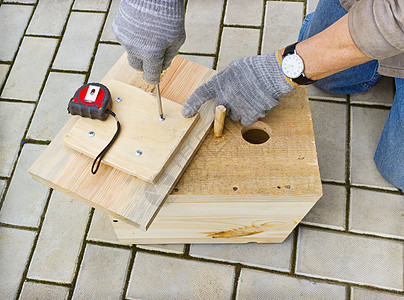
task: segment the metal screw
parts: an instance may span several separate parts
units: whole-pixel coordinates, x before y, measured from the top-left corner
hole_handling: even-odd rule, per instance
[[[89,133],[88,131],[88,136],[90,137],[94,137],[95,136],[95,132],[94,131],[90,131]]]
[[[135,155],[140,156],[142,155],[142,151],[141,150],[137,150],[135,153]]]
[[[121,102],[123,99],[121,97],[117,97],[116,100],[116,102]]]
[[[160,116],[159,119],[160,121],[164,121],[166,119],[165,116]]]
[[[290,185],[286,185],[285,187],[286,189],[290,189],[292,187]]]

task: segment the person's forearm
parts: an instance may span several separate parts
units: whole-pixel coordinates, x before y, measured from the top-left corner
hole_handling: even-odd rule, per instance
[[[317,80],[331,75],[338,72],[371,60],[372,59],[366,56],[357,48],[352,39],[348,27],[348,13],[345,16],[323,31],[312,37],[297,44],[296,49],[297,54],[304,60],[304,72],[306,77],[313,80]],[[284,49],[279,52],[283,53]]]

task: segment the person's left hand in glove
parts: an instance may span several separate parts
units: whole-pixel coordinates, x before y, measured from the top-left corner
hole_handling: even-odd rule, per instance
[[[234,61],[222,71],[217,74],[209,81],[197,89],[184,104],[182,112],[184,117],[192,117],[200,109],[201,105],[213,98],[216,98],[216,106],[225,105],[227,113],[234,121],[241,121],[242,125],[247,126],[254,124],[258,119],[266,116],[266,111],[271,109],[278,104],[278,100],[290,92],[294,89],[294,85],[286,79],[281,69],[280,60],[275,52],[270,54],[249,57]]]

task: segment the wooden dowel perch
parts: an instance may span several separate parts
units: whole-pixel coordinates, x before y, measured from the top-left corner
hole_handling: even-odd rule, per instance
[[[225,119],[226,109],[223,105],[218,105],[215,110],[214,129],[214,136],[217,137],[221,137],[223,132],[224,124]]]

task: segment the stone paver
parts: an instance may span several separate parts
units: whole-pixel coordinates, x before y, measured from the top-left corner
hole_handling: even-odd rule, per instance
[[[223,0],[208,0],[206,1],[189,1],[186,12],[185,21],[185,27],[187,35],[187,38],[184,44],[179,51],[185,52],[200,53],[215,53],[216,51],[219,31],[219,27],[222,14],[223,4]]]
[[[22,139],[29,119],[32,113],[34,106],[33,104],[4,102],[0,102],[0,141],[1,139],[0,148],[0,176],[10,176],[19,151],[21,139]]]
[[[239,59],[250,56],[257,55],[258,51],[259,37],[260,33],[258,29],[231,28],[224,28],[222,35],[220,51],[218,62],[217,70],[219,71],[223,69],[230,63],[234,60]]]
[[[301,223],[319,225],[337,229],[345,229],[346,192],[346,188],[343,186],[339,186],[327,184],[323,184],[323,196],[314,206],[304,218]]]
[[[181,54],[180,56],[191,61],[207,67],[212,69],[214,61],[214,57],[204,56],[187,55]]]
[[[90,207],[84,204],[58,192],[54,191],[48,208],[35,250],[29,269],[27,277],[31,279],[43,280],[64,283],[71,283],[73,279],[77,261],[80,252],[89,215]]]
[[[51,38],[25,37],[23,41],[14,64],[7,80],[3,91],[1,97],[22,100],[35,101],[38,99],[40,88],[41,88],[56,47],[58,40]]]
[[[378,104],[382,105],[391,106],[393,102],[394,98],[394,79],[390,77],[381,77],[377,84],[372,88],[365,92],[360,94],[352,94],[350,97],[351,103],[370,104]]]
[[[273,274],[255,270],[242,269],[239,280],[238,286],[237,299],[316,299],[323,300],[327,299],[331,300],[338,299],[345,299],[345,287],[341,285],[335,285],[326,283],[309,281],[309,280],[295,278],[285,275]]]
[[[16,170],[12,179],[4,202],[0,212],[0,221],[9,224],[34,227],[38,227],[43,210],[48,194],[48,188],[42,184],[32,179],[28,172],[28,170],[34,162],[44,150],[45,146],[41,145],[25,144],[22,151],[21,155],[17,164]]]
[[[314,12],[316,8],[319,1],[320,0],[307,0],[307,14]]]
[[[325,278],[370,285],[398,290],[403,289],[403,267],[404,261],[403,254],[403,243],[394,241],[333,232],[329,232],[315,229],[303,228],[299,233],[296,273],[316,277]]]
[[[87,237],[88,240],[111,243],[117,244],[118,242],[116,235],[112,226],[110,219],[107,214],[98,210],[95,210],[93,216],[90,227]]]
[[[18,300],[47,299],[67,299],[69,291],[67,287],[52,285],[35,283],[33,282],[25,282],[23,286],[21,294]]]
[[[78,88],[84,83],[85,75],[63,73],[51,72],[48,78],[41,96],[31,124],[27,134],[27,138],[31,139],[48,141],[52,140],[59,131],[70,118],[72,116],[67,113],[67,106],[68,102]]]
[[[264,33],[263,41],[262,54],[265,54],[273,52],[297,41],[298,35],[303,18],[303,3],[299,2],[290,2],[268,1],[266,5],[266,9]]]
[[[7,183],[5,180],[0,180],[0,198],[2,197],[5,187]]]
[[[93,65],[90,76],[88,82],[99,82],[105,75],[109,70],[121,56],[124,52],[124,48],[119,45],[103,44],[99,44]]]
[[[73,9],[81,10],[100,11],[106,11],[108,7],[110,1],[108,0],[76,0],[74,4]]]
[[[32,13],[33,8],[32,6],[12,5],[1,5],[0,10],[0,20],[2,20],[2,24],[0,28],[0,39],[1,43],[0,52],[0,60],[5,61],[12,61],[21,39],[24,32],[29,19]]]
[[[6,76],[9,69],[9,65],[5,64],[0,64],[0,88],[2,87]]]
[[[352,120],[351,139],[351,173],[352,183],[378,187],[382,187],[395,189],[392,185],[385,181],[378,171],[373,159],[383,127],[388,115],[389,111],[387,110],[356,107],[352,107],[352,111],[351,116]]]
[[[11,1],[8,2],[11,2],[16,3],[29,4],[33,4],[37,2],[39,0],[15,0]]]
[[[127,270],[131,253],[130,250],[114,248],[104,247],[88,244],[85,251],[83,260],[80,271],[78,275],[77,281],[73,296],[73,299],[120,299],[122,295]]]
[[[260,26],[262,21],[263,4],[262,1],[256,0],[229,0],[227,3],[224,21],[225,24],[230,24],[256,26]]]
[[[404,238],[404,197],[401,195],[396,195],[353,188],[351,191],[351,213],[350,230],[355,232],[375,234],[399,238]]]
[[[26,265],[36,233],[32,231],[28,231],[10,228],[0,227],[0,279],[1,277],[0,283],[1,299],[15,299]]]
[[[182,244],[158,244],[154,245],[137,245],[137,247],[143,249],[159,251],[169,253],[183,254],[184,252],[184,245]]]
[[[321,177],[324,180],[330,180],[344,182],[345,180],[345,163],[346,141],[346,106],[342,104],[318,102],[316,101],[311,101],[310,106],[312,115],[316,144],[318,158]]]
[[[47,1],[40,1],[37,6],[35,10],[34,15],[28,27],[27,32],[29,34],[37,35],[41,35],[60,36],[61,32],[66,21],[67,16],[73,0],[49,0]]]
[[[351,291],[351,299],[354,300],[384,300],[382,299],[389,300],[402,300],[404,296],[400,295],[391,293],[377,291],[363,288],[355,287],[353,287]]]
[[[235,262],[258,267],[288,271],[290,270],[291,262],[290,262],[293,243],[293,233],[281,244],[260,244],[256,243],[240,244],[228,244],[206,245],[191,245],[190,255],[192,256],[224,261]]]
[[[310,99],[330,100],[338,101],[342,102],[346,102],[346,95],[344,94],[331,94],[323,91],[319,89],[312,85],[308,85],[307,88],[308,94]]]
[[[115,13],[117,12],[119,8],[120,0],[112,0],[112,2],[110,8],[104,27],[101,37],[100,41],[108,41],[115,42],[117,41],[115,35],[112,30],[112,25]]]
[[[130,299],[202,299],[230,299],[232,293],[232,289],[234,277],[234,267],[230,266],[187,260],[143,253],[137,253],[136,255],[126,297]]]
[[[73,12],[70,16],[67,27],[55,60],[52,67],[55,69],[83,71],[87,71],[93,52],[98,33],[104,19],[104,13]],[[83,24],[85,24],[85,30],[83,30]]]

